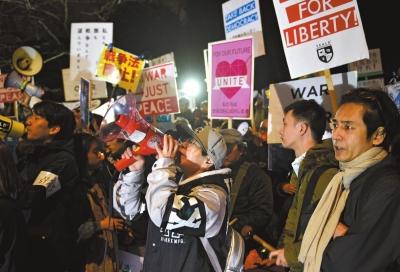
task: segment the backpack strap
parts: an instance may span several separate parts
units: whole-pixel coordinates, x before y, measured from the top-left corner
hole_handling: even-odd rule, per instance
[[[295,237],[294,241],[298,241],[300,234],[304,232],[308,223],[310,217],[306,218],[304,218],[303,214],[305,213],[305,209],[308,207],[311,202],[314,191],[320,176],[328,169],[332,168],[333,167],[328,165],[324,165],[315,169],[312,175],[311,176],[310,181],[307,186],[304,196],[301,209],[300,215],[297,226]]]
[[[215,272],[222,272],[222,269],[217,256],[214,250],[206,237],[200,237],[200,241],[201,241],[206,252],[209,258],[211,265],[212,265]]]
[[[232,214],[239,191],[241,184],[243,181],[245,176],[246,176],[248,169],[252,164],[253,163],[248,162],[244,162],[240,167],[234,179],[232,187],[230,194],[230,203],[228,211],[228,218],[230,218]]]

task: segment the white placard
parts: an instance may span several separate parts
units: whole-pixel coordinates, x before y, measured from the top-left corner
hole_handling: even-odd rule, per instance
[[[81,76],[82,76],[88,79],[95,79],[97,65],[104,44],[110,44],[113,40],[113,23],[72,23],[71,26],[70,63],[70,80],[79,80]]]
[[[378,48],[376,49],[370,49],[369,52],[370,59],[366,59],[354,62],[349,64],[348,66],[348,70],[351,71],[357,71],[358,73],[359,78],[383,74],[383,70],[382,65],[380,49]]]
[[[137,97],[138,106],[140,114],[144,116],[166,114],[176,113],[179,112],[176,83],[175,74],[175,66],[173,62],[169,62],[167,63],[150,67],[143,70],[142,75],[141,83],[138,88]]]
[[[175,62],[174,57],[174,53],[172,52],[170,53],[168,53],[156,58],[149,60],[149,66],[153,66],[166,63],[169,62]]]
[[[291,77],[294,78],[320,71],[325,70],[359,60],[369,58],[368,49],[356,0],[316,0],[302,1],[274,0],[274,5],[280,29],[281,37],[287,62]]]
[[[75,101],[79,100],[79,91],[80,79],[79,75],[73,80],[70,79],[70,69],[62,69],[63,84],[64,88],[64,93],[65,101]],[[91,81],[92,87],[92,98],[94,99],[107,98],[107,91],[106,82],[104,81],[93,80]]]
[[[61,185],[58,177],[59,176],[47,171],[41,171],[37,177],[36,178],[33,184],[34,185],[44,186],[46,189],[46,198],[50,197],[52,195],[56,192],[61,189]]]
[[[257,57],[265,54],[265,48],[263,36],[260,9],[258,0],[231,0],[222,4],[223,18],[225,32],[225,36],[227,40],[241,37],[249,36],[253,36],[254,46],[254,56]]]
[[[328,87],[326,82],[326,78],[322,76],[323,77],[317,77],[299,80],[284,82],[270,85],[270,95],[268,119],[268,143],[281,143],[279,132],[284,124],[282,122],[284,115],[283,109],[290,104],[298,100],[305,100],[314,99],[319,104],[328,112],[332,112],[331,103],[331,99],[328,93]],[[332,79],[336,93],[337,103],[339,103],[342,95],[347,91],[356,87],[357,85],[357,72],[347,72],[349,73],[337,74],[332,75]]]

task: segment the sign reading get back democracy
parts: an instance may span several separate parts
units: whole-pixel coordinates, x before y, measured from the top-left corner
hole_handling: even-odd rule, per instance
[[[280,29],[281,37],[291,77],[294,78],[342,65],[362,59],[369,58],[368,49],[356,0],[305,0],[301,1],[285,0],[274,0],[274,5]]]
[[[257,57],[265,54],[265,49],[262,28],[261,18],[259,4],[258,0],[230,0],[230,1],[223,3],[222,6],[224,24],[225,34],[227,40],[235,38],[249,36],[253,36],[254,40],[254,56]]]

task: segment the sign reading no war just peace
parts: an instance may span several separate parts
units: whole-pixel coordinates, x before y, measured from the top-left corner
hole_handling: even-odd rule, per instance
[[[227,118],[242,119],[251,119],[252,115],[253,70],[254,65],[253,48],[253,37],[247,37],[238,39],[209,43],[208,47],[210,68],[209,71],[210,75],[208,78],[209,102],[209,118],[223,119]]]
[[[301,1],[285,0],[274,0],[274,5],[280,29],[283,46],[291,77],[294,78],[345,64],[369,57],[368,50],[357,3],[356,0],[305,0]]]
[[[96,74],[98,79],[106,81],[115,84],[124,89],[132,92],[136,91],[145,62],[137,56],[125,51],[112,46],[104,45],[98,64]]]
[[[283,126],[284,108],[295,101],[302,100],[307,100],[314,99],[319,104],[331,115],[332,112],[330,98],[328,91],[328,86],[325,77],[321,76],[322,77],[316,77],[279,83],[270,85],[270,95],[268,121],[268,143],[281,143],[279,132]],[[342,95],[349,90],[357,87],[357,72],[354,71],[346,73],[332,75],[332,79],[336,93],[337,102],[339,102]]]
[[[139,111],[142,116],[166,114],[175,113],[179,112],[176,83],[175,74],[175,66],[173,62],[166,63],[150,67],[143,70],[141,82],[136,93],[136,95]]]

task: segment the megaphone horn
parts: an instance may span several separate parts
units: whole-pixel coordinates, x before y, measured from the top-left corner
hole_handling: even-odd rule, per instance
[[[26,76],[32,76],[37,74],[41,70],[43,65],[43,61],[42,57],[39,52],[35,49],[26,45],[15,50],[12,56],[12,64],[15,70],[19,73]]]
[[[100,128],[100,138],[106,142],[115,139],[119,139],[128,140],[135,143],[136,147],[131,151],[135,154],[146,155],[156,154],[157,152],[155,148],[157,144],[162,145],[163,133],[155,127],[145,121],[136,109],[136,100],[134,94],[128,94],[115,101],[106,113]],[[136,160],[133,157],[128,159],[121,159],[114,163],[116,170],[121,171],[126,168]]]
[[[11,119],[5,116],[1,115],[0,116],[0,139],[2,139],[7,136],[15,138],[21,137],[24,133],[25,132],[25,128],[24,124]]]
[[[22,78],[16,71],[12,71],[7,77],[4,85],[6,88],[9,87],[16,88],[26,92],[29,96],[33,96],[40,97],[44,94],[44,90],[38,86],[32,85],[34,84],[29,83],[29,81]]]

